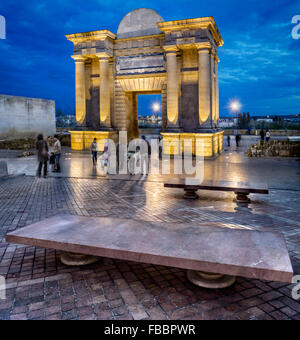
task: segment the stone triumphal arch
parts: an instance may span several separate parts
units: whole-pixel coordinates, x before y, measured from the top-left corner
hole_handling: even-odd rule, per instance
[[[224,44],[213,17],[199,18],[165,22],[155,11],[148,9],[138,9],[126,15],[120,23],[117,34],[104,30],[67,35],[67,39],[74,43],[74,58],[76,67],[76,119],[79,126],[71,132],[72,148],[78,150],[89,148],[94,136],[100,141],[108,138],[118,141],[118,132],[127,130],[128,138],[138,137],[137,94],[156,93],[161,94],[163,123],[162,133],[165,152],[178,154],[185,138],[192,140],[193,154],[200,153],[206,157],[214,157],[223,151],[223,132],[218,129],[219,107],[218,62],[218,47]],[[196,149],[197,141],[204,141],[204,148]]]

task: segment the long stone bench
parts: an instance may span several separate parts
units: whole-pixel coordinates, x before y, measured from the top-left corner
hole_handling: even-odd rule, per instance
[[[235,201],[239,203],[250,203],[251,201],[248,196],[252,193],[259,194],[269,194],[268,186],[262,183],[241,182],[219,181],[205,181],[200,184],[195,180],[191,179],[179,178],[177,179],[172,179],[165,183],[163,187],[170,188],[177,188],[184,189],[185,193],[184,197],[188,199],[194,199],[198,198],[197,191],[200,190],[221,191],[234,192],[236,195]]]
[[[234,283],[236,276],[292,283],[293,271],[284,238],[281,234],[267,231],[258,231],[213,227],[205,227],[194,224],[183,224],[148,222],[110,218],[85,217],[69,215],[59,215],[33,224],[6,235],[6,242],[59,250],[64,252],[60,260],[66,265],[81,265],[95,262],[99,257],[103,257],[187,269],[189,279],[198,286],[210,288],[222,288],[227,287]]]

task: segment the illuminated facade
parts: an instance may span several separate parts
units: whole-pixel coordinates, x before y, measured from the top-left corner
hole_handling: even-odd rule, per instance
[[[193,154],[200,153],[206,157],[214,157],[223,151],[223,133],[217,126],[219,116],[218,49],[224,43],[213,18],[209,17],[165,22],[155,11],[147,9],[138,9],[126,15],[120,23],[117,35],[107,30],[97,31],[67,35],[67,39],[73,42],[76,73],[76,118],[78,125],[77,131],[71,131],[72,149],[81,150],[89,148],[94,136],[100,141],[109,138],[118,141],[118,131],[127,131],[128,139],[138,137],[137,94],[161,94],[162,98],[163,137],[164,151],[173,154],[179,154],[183,139],[192,139]],[[204,141],[204,148],[196,148],[198,141]]]

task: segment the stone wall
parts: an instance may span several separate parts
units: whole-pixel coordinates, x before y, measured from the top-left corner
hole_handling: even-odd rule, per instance
[[[4,95],[0,95],[0,139],[8,139],[34,137],[41,132],[45,136],[49,136],[55,134],[56,130],[55,111],[55,102],[51,100],[38,99]]]
[[[271,136],[300,136],[300,130],[270,130]],[[224,131],[224,135],[234,135],[234,131],[236,130],[231,129],[227,129],[225,130]],[[242,135],[248,135],[248,130],[240,130],[239,128],[238,132]],[[256,130],[251,129],[251,135],[256,135]],[[260,130],[261,129],[257,129],[257,136],[259,136]],[[266,129],[265,130],[266,132]]]
[[[247,153],[248,157],[300,157],[300,141],[287,141],[289,140],[283,141],[275,140],[267,142],[263,141],[259,141],[257,145],[252,145]]]

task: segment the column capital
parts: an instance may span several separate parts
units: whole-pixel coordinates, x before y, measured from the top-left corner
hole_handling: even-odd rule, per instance
[[[197,48],[199,54],[200,53],[205,53],[209,52],[212,48],[212,45],[208,42],[204,42],[202,43],[195,43],[195,47]]]
[[[84,62],[88,59],[87,58],[81,55],[74,55],[70,57],[76,61],[74,62]]]
[[[167,53],[177,53],[179,50],[177,46],[175,45],[167,45],[163,46],[164,51]]]
[[[107,60],[113,57],[113,55],[109,53],[105,52],[99,52],[101,53],[96,53],[95,56],[100,59],[105,60]]]

